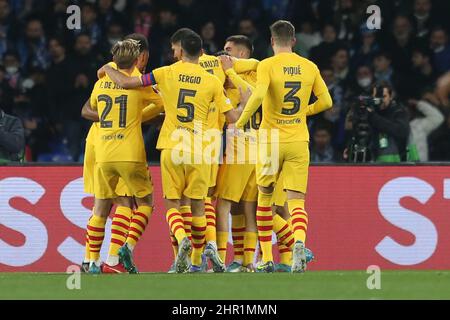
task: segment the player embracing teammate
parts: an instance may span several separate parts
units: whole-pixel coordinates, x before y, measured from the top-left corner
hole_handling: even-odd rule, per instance
[[[309,136],[306,117],[329,109],[333,103],[316,65],[292,52],[295,41],[295,30],[290,22],[279,20],[271,26],[271,42],[275,55],[260,62],[248,58],[252,46],[245,37],[238,36],[230,37],[225,48],[234,58],[223,56],[218,58],[202,54],[202,40],[196,33],[186,28],[179,30],[177,37],[172,38],[174,54],[179,61],[169,66],[156,69],[142,76],[135,76],[129,72],[119,71],[109,65],[102,68],[118,90],[153,90],[152,88],[131,89],[148,86],[157,87],[163,99],[165,116],[157,146],[161,153],[161,171],[166,214],[175,254],[173,272],[205,272],[205,256],[209,257],[215,272],[223,272],[228,235],[228,215],[231,210],[233,217],[234,261],[227,271],[253,271],[254,252],[258,239],[262,254],[262,261],[256,272],[275,272],[272,251],[272,231],[277,235],[282,263],[292,272],[303,272],[312,254],[305,247],[308,218],[305,207],[309,160]],[[234,138],[232,132],[244,137],[245,147],[256,152],[246,152],[243,163],[227,161],[238,153],[233,144],[227,147],[224,164],[218,169],[218,152],[225,121],[229,126],[227,142]],[[138,203],[137,212],[145,211],[148,218],[152,210],[152,202],[134,190],[133,181],[121,177]],[[100,182],[105,181],[104,172],[96,177],[95,186],[109,190],[108,197],[113,197],[112,187]],[[125,262],[132,262],[131,252],[125,244]],[[149,109],[152,115],[158,114],[162,107],[152,105]],[[105,203],[102,224],[110,206],[110,201]],[[128,119],[128,111],[121,108],[119,115]],[[212,205],[211,197],[218,196],[217,208]],[[318,99],[309,105],[311,93]],[[237,174],[241,177],[241,181],[232,181]],[[97,201],[94,213],[99,211]],[[106,167],[95,165],[97,170]],[[286,203],[288,212],[283,211]],[[102,198],[106,195],[97,192]]]

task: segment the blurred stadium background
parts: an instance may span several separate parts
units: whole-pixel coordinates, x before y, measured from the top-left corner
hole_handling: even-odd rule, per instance
[[[212,54],[223,49],[224,40],[231,34],[245,34],[254,42],[253,58],[262,59],[271,55],[268,25],[279,18],[292,21],[297,31],[296,52],[317,63],[333,97],[333,110],[310,119],[312,162],[307,207],[311,214],[308,242],[318,259],[310,265],[310,270],[365,270],[370,264],[393,270],[445,270],[450,268],[450,219],[448,213],[450,197],[450,40],[450,0],[434,0],[359,1],[353,0],[127,0],[70,1],[60,0],[0,0],[0,109],[19,118],[24,128],[25,139],[20,164],[3,159],[5,166],[0,166],[0,271],[29,272],[64,272],[68,265],[81,262],[84,243],[84,230],[93,199],[83,193],[80,163],[83,159],[84,142],[90,123],[80,117],[81,107],[88,97],[96,78],[96,70],[110,59],[109,50],[113,44],[129,33],[138,32],[147,36],[151,45],[148,70],[173,62],[169,38],[179,27],[191,27],[203,37],[205,52]],[[356,96],[369,93],[370,86],[381,81],[391,83],[416,135],[420,161],[416,163],[394,164],[389,166],[340,164],[351,135],[346,127],[346,118]],[[166,223],[158,208],[162,208],[159,168],[153,165],[151,169],[156,188],[156,211],[149,228],[136,252],[136,260],[142,271],[163,272],[168,269],[172,256]],[[450,297],[441,285],[449,274],[434,272],[426,276],[412,272],[389,282],[392,295],[368,295],[375,298],[385,297]],[[365,287],[366,273],[345,273],[328,273],[328,283],[338,284],[327,294],[326,285],[318,290],[326,298],[358,298]],[[30,297],[25,290],[36,290],[26,284],[57,286],[56,280],[30,280],[28,273],[9,278],[3,273],[0,277],[0,287],[5,286],[3,292],[17,292],[17,297]],[[144,129],[148,161],[156,166],[160,157],[155,147],[160,126],[154,124]],[[368,30],[366,9],[371,3],[381,7],[382,30]],[[81,7],[81,30],[68,30],[66,9],[71,3]],[[319,276],[311,276],[308,281],[312,292],[321,281]],[[419,101],[426,101],[433,112],[424,114],[418,107]],[[414,129],[418,118],[427,124],[428,130]],[[298,285],[291,288],[300,297],[312,298],[321,296],[301,295]],[[222,277],[217,286],[226,286],[230,279]],[[357,289],[348,285],[356,279],[361,279]],[[407,286],[416,279],[424,285]],[[286,278],[274,286],[292,282]],[[165,289],[156,285],[155,294]],[[233,285],[246,280],[234,279]],[[226,297],[236,297],[231,290]],[[158,283],[168,283],[162,277]],[[395,290],[404,285],[401,293]]]

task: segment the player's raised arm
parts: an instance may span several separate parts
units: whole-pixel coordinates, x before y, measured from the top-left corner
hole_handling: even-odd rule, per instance
[[[244,108],[243,112],[239,119],[236,123],[236,128],[243,128],[250,118],[256,111],[262,103],[263,100],[267,92],[270,82],[270,77],[269,66],[261,62],[258,67],[257,74],[257,83],[256,87]]]
[[[111,79],[114,82],[118,85],[126,89],[130,89],[144,86],[143,81],[142,83],[141,77],[131,77],[124,74],[115,69],[108,65],[106,65],[103,67],[106,73]]]
[[[259,61],[255,59],[242,59],[232,58],[233,62],[233,68],[236,72],[237,73],[243,73],[257,70],[259,63]]]
[[[236,88],[242,88],[246,92],[249,88],[252,92],[255,88],[251,85],[236,73],[236,72],[233,68],[233,63],[231,57],[225,56],[220,56],[221,63],[224,71],[227,76]]]
[[[164,108],[163,105],[157,105],[153,103],[151,103],[143,109],[142,114],[142,123],[148,122],[152,120],[158,116],[163,112],[164,112]]]
[[[323,79],[320,74],[319,70],[316,67],[317,72],[313,86],[313,94],[317,97],[317,101],[310,105],[308,105],[307,109],[306,116],[311,116],[327,110],[331,108],[333,103],[327,87]]]
[[[83,106],[81,113],[81,116],[85,119],[95,122],[98,122],[99,120],[98,112],[92,109],[91,106],[90,101],[90,97],[85,103]]]

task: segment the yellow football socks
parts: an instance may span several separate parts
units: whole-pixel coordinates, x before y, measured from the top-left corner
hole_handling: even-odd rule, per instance
[[[304,208],[305,200],[299,199],[292,199],[287,201],[288,202],[288,206],[292,221],[292,228],[294,235],[295,241],[301,240],[304,244],[306,240],[307,225],[308,223],[308,216]]]
[[[109,256],[118,256],[118,252],[120,248],[124,245],[128,234],[128,230],[130,226],[130,222],[132,214],[133,214],[131,209],[127,207],[123,206],[117,206],[112,220],[111,227],[111,239],[109,249]]]
[[[100,257],[100,251],[104,238],[105,230],[105,226],[107,218],[103,218],[95,215],[93,215],[89,221],[87,228],[89,237],[90,257],[90,261],[97,262]]]
[[[271,203],[272,193],[268,194],[260,192],[259,191],[258,196],[257,217],[256,215],[259,242],[262,252],[262,259],[263,263],[273,261],[272,244],[273,221]]]
[[[227,250],[228,238],[229,234],[227,233],[229,232],[217,231],[217,244],[219,255],[222,261],[225,262]]]
[[[205,243],[206,223],[206,216],[193,216],[192,221],[192,247],[193,245],[191,260],[193,265],[200,266],[202,262],[202,258],[201,257]]]
[[[289,223],[276,213],[273,217],[273,231],[276,233],[280,258],[280,263],[291,265],[292,253],[293,246],[295,242],[293,233],[292,232]]]
[[[145,230],[145,229],[149,222],[153,209],[153,207],[147,206],[139,206],[133,214],[132,216],[128,234],[126,241],[128,247],[132,250],[135,246],[141,237]]]
[[[206,223],[207,223],[206,227],[206,231],[205,238],[206,242],[210,242],[211,241],[216,242],[216,213],[210,197],[205,198],[205,211]]]
[[[233,243],[234,261],[242,262],[243,261],[244,249],[244,243],[245,221],[245,217],[242,213],[238,215],[232,215],[232,235]]]
[[[185,232],[187,237],[191,240],[191,232],[192,220],[192,216],[191,207],[186,205],[187,206],[181,206],[180,208],[180,212],[182,216],[184,225]]]
[[[178,248],[179,248],[177,239],[175,237],[172,233],[173,232],[169,231],[170,233],[170,235],[171,243],[174,255],[174,258],[176,258],[178,254]]]
[[[185,231],[183,218],[180,212],[176,208],[172,208],[167,211],[166,215],[166,219],[169,225],[172,234],[176,239],[179,245],[179,243],[186,237],[186,233]]]
[[[257,243],[257,232],[245,232],[244,235],[244,256],[243,265],[246,266],[253,263],[255,254],[255,251]]]

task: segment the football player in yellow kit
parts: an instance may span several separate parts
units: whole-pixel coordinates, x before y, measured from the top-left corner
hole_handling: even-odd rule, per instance
[[[274,272],[272,249],[272,239],[273,221],[271,204],[273,188],[280,172],[283,172],[283,187],[287,192],[287,201],[289,212],[292,218],[292,228],[294,233],[295,243],[293,250],[293,260],[291,272],[304,272],[306,267],[305,245],[308,216],[304,208],[309,162],[309,134],[305,116],[318,113],[331,108],[332,104],[331,97],[316,65],[310,61],[292,52],[292,48],[295,43],[295,30],[292,24],[287,21],[279,20],[270,27],[271,33],[271,43],[275,55],[260,62],[257,69],[257,85],[240,118],[236,123],[236,128],[243,128],[262,102],[263,108],[263,119],[259,130],[258,145],[258,160],[256,164],[256,177],[259,190],[258,196],[257,219],[258,234],[262,252],[263,263],[258,268],[258,272]],[[317,98],[315,103],[308,105],[312,91]]]
[[[177,272],[183,272],[185,259],[191,248],[191,243],[185,233],[182,216],[179,210],[182,194],[190,200],[192,211],[192,252],[190,272],[201,272],[202,255],[205,242],[206,222],[204,200],[207,195],[211,170],[211,154],[205,151],[208,145],[206,137],[208,133],[200,128],[210,129],[208,125],[208,115],[211,103],[215,104],[220,113],[224,113],[229,123],[233,123],[241,113],[233,108],[223,92],[223,87],[218,78],[205,71],[199,64],[202,42],[200,37],[194,32],[181,39],[181,61],[170,66],[159,68],[139,78],[125,76],[105,65],[105,70],[119,85],[128,88],[157,84],[162,94],[164,103],[166,116],[158,142],[157,148],[162,150],[161,157],[161,165],[163,185],[163,190],[167,212],[166,216],[173,235],[177,240],[179,247],[176,263]],[[184,137],[180,143],[179,137]],[[224,271],[223,268],[214,271]],[[206,157],[207,161],[201,157]]]
[[[215,141],[216,147],[212,149],[217,151],[213,158],[211,165],[211,169],[208,196],[205,200],[205,213],[207,221],[207,225],[205,237],[206,243],[205,250],[205,254],[202,265],[203,269],[207,269],[207,263],[206,256],[211,261],[215,270],[220,270],[224,268],[224,264],[219,255],[216,243],[216,217],[215,208],[212,203],[212,196],[214,193],[217,177],[221,145],[222,141],[221,136],[225,117],[215,105],[211,104],[208,116],[208,126],[221,135],[219,140],[219,135],[215,135]],[[225,75],[220,64],[220,60],[216,57],[202,53],[199,59],[199,63],[205,70],[218,78],[222,84],[225,82]],[[181,60],[181,40],[187,35],[195,32],[188,28],[181,28],[174,33],[171,38],[171,45],[175,60]],[[180,211],[182,215],[186,233],[190,238],[192,215],[189,199],[183,196],[181,200]],[[178,244],[173,234],[170,234],[175,258],[178,252]],[[175,273],[175,260],[168,273]]]
[[[228,215],[231,210],[232,217],[232,232],[234,260],[227,268],[227,272],[254,271],[253,261],[257,240],[255,214],[256,210],[257,190],[255,174],[254,155],[250,153],[255,150],[255,132],[258,128],[261,120],[261,113],[257,111],[247,125],[248,131],[242,141],[233,135],[233,130],[227,130],[227,146],[225,163],[221,166],[218,182],[217,223],[217,242],[221,258],[225,260],[228,238]],[[245,101],[256,83],[256,72],[251,71],[237,75],[234,71],[231,60],[221,57],[222,66],[227,76],[226,92],[233,105],[237,106],[240,100]],[[233,57],[247,59],[251,56],[253,49],[250,39],[241,35],[235,35],[227,38],[224,48],[225,52]],[[240,156],[241,150],[246,154]],[[242,158],[242,161],[233,161]]]
[[[90,261],[89,273],[101,273],[99,253],[104,237],[104,227],[112,204],[112,200],[117,197],[116,190],[118,179],[122,178],[138,206],[129,226],[125,244],[119,250],[119,256],[125,267],[129,272],[137,272],[132,259],[132,250],[143,233],[147,225],[153,209],[153,201],[152,196],[153,188],[148,172],[141,128],[142,111],[146,105],[143,89],[127,90],[119,86],[107,76],[96,82],[89,102],[93,110],[97,110],[100,117],[98,131],[95,137],[95,150],[94,191],[95,199],[94,212],[87,226],[89,239],[90,253]],[[139,75],[139,71],[135,68],[140,51],[140,45],[138,41],[128,39],[119,42],[112,48],[113,60],[116,64],[120,73]]]
[[[119,178],[115,192],[119,196],[113,200],[117,207],[113,216],[111,230],[111,240],[109,248],[108,258],[102,267],[102,272],[107,273],[121,273],[127,271],[119,260],[118,254],[120,247],[127,243],[128,229],[132,220],[132,214],[133,204],[130,192],[123,180]],[[99,126],[99,117],[98,112],[91,109],[89,99],[83,107],[82,112],[83,117],[94,122],[89,131],[86,141],[85,154],[83,172],[84,184],[86,193],[94,194],[94,184],[95,150],[94,146],[95,139]],[[139,41],[140,53],[137,60],[136,68],[138,73],[144,71],[148,61],[149,53],[149,49],[148,42],[145,36],[135,33],[127,36],[123,39],[131,39]],[[162,111],[162,100],[160,96],[154,92],[145,91],[145,103],[156,104]],[[85,257],[82,266],[82,270],[88,272],[90,256],[89,238],[86,233],[86,242]],[[150,112],[150,108],[146,107],[142,113],[142,122],[147,122],[154,118],[157,114]],[[97,247],[92,250],[99,250]]]

